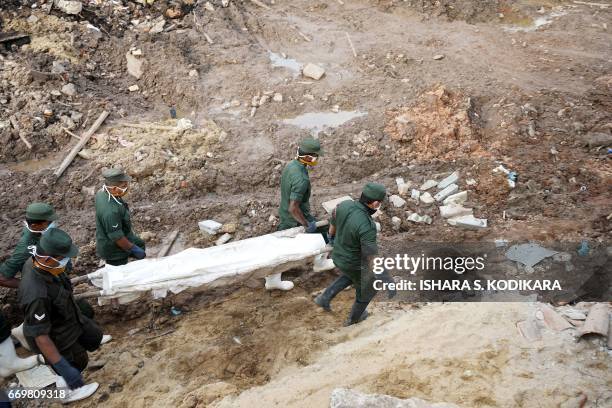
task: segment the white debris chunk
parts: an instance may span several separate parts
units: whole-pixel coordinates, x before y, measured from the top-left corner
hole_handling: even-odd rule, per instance
[[[55,0],[54,4],[58,9],[67,14],[74,15],[79,14],[82,10],[82,3],[79,1],[56,0]]]
[[[410,182],[406,183],[402,177],[398,177],[397,179],[396,177],[396,183],[398,187],[398,192],[400,195],[404,195],[408,194],[409,189],[410,191],[411,184]]]
[[[474,211],[470,208],[466,208],[458,204],[451,203],[451,204],[439,207],[440,215],[444,218],[450,218],[468,215],[472,215]]]
[[[219,237],[214,245],[218,245],[216,246],[222,245],[226,243],[232,239],[232,235],[228,233],[226,233]]]
[[[325,74],[325,70],[321,67],[317,65],[312,63],[308,63],[304,67],[302,71],[303,76],[314,79],[314,80],[318,80]]]
[[[397,195],[392,195],[389,197],[389,201],[397,208],[403,207],[406,203],[406,202],[404,199]]]
[[[323,207],[328,214],[332,214],[333,210],[337,207],[337,205],[344,201],[351,200],[353,199],[349,196],[344,196],[335,199],[324,202],[322,204]]]
[[[416,189],[412,189],[411,194],[411,198],[414,200],[418,201],[420,197],[421,193],[420,191]]]
[[[423,203],[428,205],[433,203],[435,201],[434,199],[429,192],[426,192],[420,195],[420,201]]]
[[[222,225],[222,224],[213,220],[206,220],[204,221],[200,221],[198,224],[201,231],[206,233],[210,235],[214,235],[221,229]]]
[[[421,190],[425,191],[431,188],[432,188],[438,184],[435,180],[433,180],[431,179],[426,181],[421,185],[420,190]]]
[[[400,218],[395,216],[393,218],[392,216],[391,222],[394,229],[398,230],[401,226],[401,222],[402,222]]]
[[[448,223],[451,225],[456,226],[473,229],[479,229],[487,227],[487,219],[482,219],[476,218],[472,215],[465,215],[467,216],[462,216],[448,219]]]
[[[458,171],[455,171],[447,177],[438,183],[437,186],[438,189],[444,189],[452,184],[453,184],[457,183],[459,179],[459,175]]]
[[[461,191],[461,192],[451,195],[444,199],[443,204],[446,205],[453,203],[457,204],[461,204],[467,201],[467,191]]]
[[[454,184],[451,184],[439,192],[434,196],[434,199],[439,202],[443,200],[447,197],[457,192],[459,188],[458,189],[458,185]]]
[[[418,223],[422,223],[431,224],[432,222],[432,218],[427,215],[422,216],[416,213],[411,213],[407,218],[407,220],[413,222]]]

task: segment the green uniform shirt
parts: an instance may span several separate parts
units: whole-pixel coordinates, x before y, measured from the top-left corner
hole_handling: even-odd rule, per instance
[[[367,257],[377,253],[377,233],[376,226],[365,205],[357,201],[347,200],[338,205],[331,219],[331,224],[336,227],[335,237],[332,258],[336,266],[353,281],[354,285],[359,285],[362,277],[361,273],[366,265]]]
[[[33,338],[42,335],[48,335],[54,343],[60,352],[67,349],[75,343],[83,332],[82,326],[84,319],[73,297],[71,283],[65,273],[56,276],[35,267],[31,259],[26,262],[22,271],[22,277],[19,289],[19,301],[24,314],[24,334],[29,344],[36,353],[40,352]]]
[[[32,257],[28,250],[28,246],[37,245],[42,234],[33,233],[24,227],[21,237],[10,258],[0,265],[0,274],[6,278],[14,278],[17,273],[21,271],[26,261]]]
[[[281,230],[296,227],[301,225],[289,212],[289,202],[292,200],[300,202],[299,206],[305,217],[309,222],[315,219],[310,213],[310,206],[309,201],[311,193],[311,187],[308,172],[305,165],[296,160],[291,160],[286,166],[282,173],[281,180],[281,199],[279,211],[280,220],[278,229]]]
[[[96,252],[103,260],[116,260],[128,258],[129,254],[114,243],[120,238],[125,237],[131,242],[139,246],[144,249],[144,242],[133,233],[128,205],[121,198],[117,198],[118,203],[112,196],[109,201],[109,195],[105,190],[101,190],[96,193],[95,199],[96,217]]]

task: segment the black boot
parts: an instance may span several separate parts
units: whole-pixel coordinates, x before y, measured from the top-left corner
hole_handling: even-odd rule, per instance
[[[342,275],[334,281],[323,293],[317,296],[314,300],[315,303],[326,311],[331,313],[331,308],[330,303],[333,298],[339,293],[346,288],[351,285],[352,281],[347,277]]]
[[[358,323],[364,320],[368,317],[368,313],[366,309],[369,303],[370,302],[361,302],[355,301],[350,312],[349,316],[344,325],[347,326]]]

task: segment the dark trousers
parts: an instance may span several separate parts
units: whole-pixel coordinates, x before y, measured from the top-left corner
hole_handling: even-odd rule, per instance
[[[362,285],[358,283],[354,283],[352,279],[343,273],[326,289],[321,296],[329,302],[337,295],[352,284],[354,284],[356,297],[355,300],[355,304],[359,304],[364,305],[363,310],[367,306],[374,297],[376,293],[376,291],[367,287],[362,287]]]
[[[76,342],[65,350],[61,350],[60,353],[69,363],[80,371],[82,371],[87,367],[88,361],[88,356],[87,352],[93,352],[99,348],[103,335],[102,331],[96,322],[86,317],[83,317],[84,321],[82,328],[83,332]]]
[[[128,257],[125,258],[108,260],[105,260],[106,264],[114,266],[118,266],[127,264],[128,262]]]

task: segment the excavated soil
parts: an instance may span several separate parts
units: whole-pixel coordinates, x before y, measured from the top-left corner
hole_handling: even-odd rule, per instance
[[[101,186],[100,171],[111,165],[123,165],[134,177],[128,198],[136,230],[146,238],[149,254],[153,256],[173,229],[181,232],[173,250],[214,245],[214,239],[200,234],[197,222],[208,218],[236,226],[235,240],[274,231],[282,166],[293,157],[297,140],[310,132],[283,122],[307,113],[358,112],[362,115],[318,133],[327,154],[311,174],[313,189],[312,208],[323,219],[322,201],[348,194],[357,197],[363,182],[377,180],[397,194],[396,176],[418,186],[430,178],[440,179],[458,169],[475,215],[489,220],[489,229],[472,231],[449,226],[435,209],[410,200],[404,208],[387,207],[380,216],[382,247],[393,248],[401,240],[446,242],[491,241],[495,239],[581,242],[586,239],[594,247],[611,245],[612,174],[608,149],[612,135],[611,8],[554,0],[488,1],[274,1],[267,10],[249,1],[158,1],[147,7],[132,1],[87,0],[80,15],[68,16],[55,7],[47,12],[48,1],[8,1],[0,4],[0,32],[28,33],[31,42],[0,47],[0,208],[0,257],[7,257],[19,237],[24,208],[32,201],[46,200],[57,208],[61,224],[81,247],[74,273],[90,273],[99,267],[94,241],[93,194]],[[242,287],[172,296],[163,301],[142,300],[119,308],[96,307],[98,319],[116,340],[91,356],[103,368],[87,370],[87,377],[102,384],[94,397],[75,406],[238,406],[260,401],[262,406],[326,406],[332,387],[353,386],[364,391],[483,407],[554,407],[582,392],[588,396],[587,407],[604,406],[610,387],[608,358],[596,342],[573,342],[553,334],[537,347],[523,344],[514,325],[529,312],[527,305],[443,305],[375,304],[373,319],[353,328],[339,329],[354,296],[348,290],[339,296],[332,315],[318,311],[310,296],[332,281],[333,273],[313,274],[306,268],[285,274],[297,284],[291,293],[267,293],[258,281]],[[52,173],[77,140],[105,109],[110,117],[58,181]],[[318,63],[326,74],[318,81],[300,76],[291,60]],[[22,318],[13,293],[3,290],[3,309],[15,324]],[[492,171],[501,164],[519,175],[517,186],[511,190],[504,175]],[[433,216],[432,225],[406,222],[406,210]],[[140,79],[127,72],[127,58],[139,65]],[[400,229],[392,230],[392,216],[403,219]],[[169,313],[172,305],[183,311],[178,317]],[[187,118],[194,128],[177,129]]]

